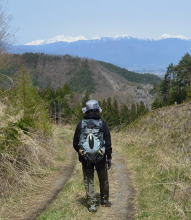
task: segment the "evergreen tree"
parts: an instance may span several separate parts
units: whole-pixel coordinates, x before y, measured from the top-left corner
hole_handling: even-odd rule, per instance
[[[119,106],[117,101],[118,100],[114,98],[112,108],[112,116],[111,116],[113,120],[113,126],[116,126],[120,124],[120,117]]]
[[[135,104],[133,104],[131,105],[130,114],[130,122],[134,121],[137,117],[137,109]]]
[[[145,114],[149,111],[148,110],[145,105],[143,101],[142,101],[138,104],[137,105],[137,116],[140,116]]]
[[[126,124],[130,123],[130,112],[127,106],[128,105],[122,104],[120,112],[120,124],[126,123]]]
[[[81,103],[82,107],[84,107],[87,101],[90,100],[90,94],[87,90],[85,94],[82,98],[82,102]]]
[[[38,92],[37,88],[33,87],[32,82],[32,81],[29,74],[24,67],[21,67],[19,71],[17,73],[15,79],[15,84],[14,88],[12,88],[9,94],[9,100],[8,111],[12,111],[13,114],[13,111],[16,115],[20,115],[20,119],[18,123],[18,126],[27,132],[31,129],[37,130],[41,131],[45,133],[49,133],[51,128],[48,117],[48,113],[45,102],[43,102],[43,101],[39,95]]]
[[[160,93],[161,91],[163,105],[169,104],[168,103],[170,84],[171,86],[171,80],[174,75],[173,72],[174,74],[174,68],[173,64],[170,64],[164,77],[164,80],[161,82],[160,87]]]
[[[159,92],[153,104],[153,107],[159,107],[176,103],[181,103],[186,100],[191,98],[191,56],[187,53],[180,61],[177,65],[173,65],[171,64],[168,68],[164,78],[160,85]]]
[[[104,115],[104,119],[106,120],[109,127],[113,127],[113,122],[112,113],[113,111],[112,100],[110,96],[108,99],[107,97],[106,104],[106,109],[104,110],[106,110]]]

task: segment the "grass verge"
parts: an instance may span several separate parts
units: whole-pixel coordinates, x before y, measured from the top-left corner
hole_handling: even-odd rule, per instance
[[[124,154],[128,161],[129,168],[132,172],[134,177],[134,183],[136,184],[137,196],[136,200],[137,206],[137,212],[136,219],[174,220],[185,219],[191,219],[191,165],[190,161],[191,155],[191,105],[188,104],[178,106],[168,107],[153,112],[136,121],[121,132],[114,135],[114,141],[113,145]]]
[[[53,143],[54,149],[52,149],[51,154],[48,158],[51,158],[51,163],[44,167],[43,172],[35,172],[34,174],[29,172],[30,181],[26,180],[28,181],[26,187],[25,184],[22,188],[18,188],[15,186],[14,190],[8,198],[0,200],[1,209],[0,210],[0,216],[4,219],[25,219],[28,214],[29,216],[31,211],[35,210],[35,204],[37,204],[41,201],[46,200],[46,193],[50,190],[58,176],[62,167],[65,162],[68,151],[72,149],[65,146],[72,142],[71,141],[72,134],[71,129],[68,125],[64,127],[54,127]]]

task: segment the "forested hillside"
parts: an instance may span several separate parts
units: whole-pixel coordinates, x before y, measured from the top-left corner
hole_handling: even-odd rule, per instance
[[[162,79],[156,76],[157,75],[147,73],[141,74],[135,72],[129,71],[127,69],[119,67],[110,63],[108,63],[100,61],[101,64],[110,71],[113,72],[114,72],[125,78],[127,80],[131,82],[139,83],[144,84],[159,84],[161,80]]]
[[[1,73],[12,77],[18,70],[21,64],[25,66],[32,76],[34,84],[41,88],[56,88],[63,87],[67,83],[73,91],[77,92],[82,95],[88,92],[94,97],[100,99],[111,97],[116,97],[120,102],[132,104],[133,103],[138,103],[142,101],[147,105],[151,104],[153,97],[151,93],[154,84],[160,83],[160,78],[154,75],[146,74],[138,74],[118,67],[108,63],[68,56],[53,56],[42,54],[37,54],[28,53],[21,55],[9,55],[7,65],[0,69]]]

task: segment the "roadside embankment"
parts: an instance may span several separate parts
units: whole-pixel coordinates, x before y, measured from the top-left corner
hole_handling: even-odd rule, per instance
[[[188,104],[177,105],[160,109],[152,112],[134,122],[122,131],[114,134],[114,141],[113,145],[117,147],[118,151],[125,156],[132,174],[137,193],[136,198],[137,209],[136,218],[141,219],[153,219],[157,220],[166,219],[191,219],[191,165],[190,161],[191,157],[191,103],[186,103]]]
[[[54,127],[53,136],[53,140],[51,144],[51,149],[47,155],[46,150],[42,151],[45,152],[44,159],[44,166],[41,166],[41,169],[28,170],[28,174],[30,181],[25,180],[27,184],[20,188],[13,185],[14,192],[13,190],[10,195],[5,198],[1,198],[0,219],[17,219],[21,220],[28,219],[35,219],[49,204],[57,195],[59,191],[63,188],[63,186],[71,176],[75,162],[73,151],[71,148],[71,137],[72,135],[71,128],[66,126],[64,127]],[[42,146],[46,148],[50,147],[50,146]],[[20,178],[24,178],[22,175]],[[37,154],[40,152],[36,152]]]

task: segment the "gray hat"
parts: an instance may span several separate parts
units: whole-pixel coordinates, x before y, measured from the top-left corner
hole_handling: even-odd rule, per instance
[[[100,113],[101,111],[102,113],[102,110],[100,106],[99,105],[98,101],[94,100],[90,100],[86,102],[86,106],[82,108],[82,112],[85,113],[90,110],[98,109]]]

